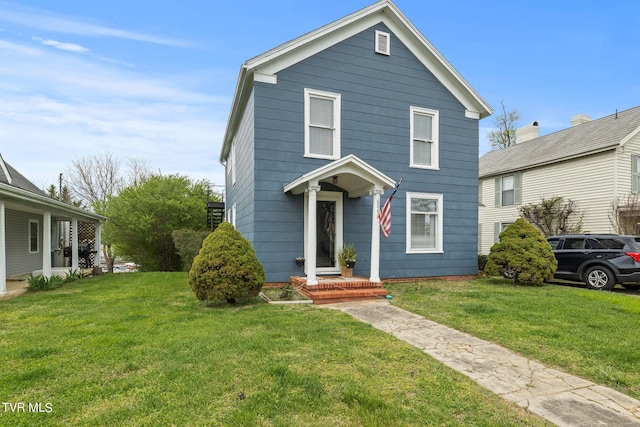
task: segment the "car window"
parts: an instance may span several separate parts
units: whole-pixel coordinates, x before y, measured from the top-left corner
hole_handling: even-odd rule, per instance
[[[596,239],[587,239],[586,246],[589,249],[610,249],[607,245],[600,241]]]
[[[560,242],[560,240],[558,239],[548,239],[548,242],[551,246],[553,251],[557,249]]]
[[[564,244],[563,249],[584,249],[585,247],[585,242],[583,238],[567,238]]]
[[[610,249],[620,250],[624,249],[626,243],[622,240],[613,238],[600,238],[597,240],[607,248]]]

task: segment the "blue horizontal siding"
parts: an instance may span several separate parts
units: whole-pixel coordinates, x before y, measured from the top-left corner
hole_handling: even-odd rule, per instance
[[[268,282],[282,282],[303,271],[295,265],[295,258],[304,254],[303,195],[284,194],[282,186],[304,174],[329,162],[325,160],[304,158],[304,88],[312,88],[341,94],[341,156],[354,154],[392,178],[405,180],[393,201],[392,210],[392,235],[381,242],[381,277],[406,277],[474,274],[477,269],[477,226],[478,120],[465,118],[465,108],[414,56],[397,38],[392,35],[391,56],[373,53],[374,30],[391,31],[383,25],[379,24],[294,65],[278,73],[278,84],[254,83],[254,116],[255,134],[253,206],[255,224],[251,240],[266,270]],[[444,194],[444,254],[405,254],[405,195],[406,191]],[[409,168],[410,106],[439,110],[440,123],[440,171]],[[344,199],[344,241],[354,243],[359,254],[355,274],[368,276],[370,263],[371,213],[371,196],[357,199]],[[383,203],[388,196],[388,192],[381,197]]]

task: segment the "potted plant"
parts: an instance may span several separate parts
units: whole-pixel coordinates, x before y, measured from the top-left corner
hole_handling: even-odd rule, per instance
[[[354,267],[357,255],[353,244],[344,244],[337,254],[338,258],[339,265],[341,266],[341,275],[344,277],[352,277],[353,274],[352,271]]]

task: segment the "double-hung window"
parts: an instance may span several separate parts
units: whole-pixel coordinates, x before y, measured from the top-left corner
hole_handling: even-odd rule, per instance
[[[632,155],[632,166],[631,164],[632,170],[632,193],[636,194],[640,192],[640,155]]]
[[[407,210],[406,253],[417,253],[442,252],[443,248],[443,194],[407,193]]]
[[[312,157],[336,160],[340,157],[340,120],[341,98],[340,94],[318,91],[309,89],[305,89],[305,157]]]
[[[438,111],[414,107],[410,107],[410,112],[411,116],[410,121],[411,132],[410,167],[430,169],[439,169],[439,164],[438,143],[439,137],[439,115]]]
[[[521,199],[522,177],[522,172],[516,172],[516,173],[495,178],[495,207],[510,206],[521,205]]]

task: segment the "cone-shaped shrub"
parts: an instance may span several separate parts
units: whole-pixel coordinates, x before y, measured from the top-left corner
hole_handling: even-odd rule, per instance
[[[199,300],[216,302],[225,300],[229,301],[238,300],[254,297],[259,293],[265,281],[265,274],[263,266],[258,260],[256,254],[249,241],[242,236],[230,223],[224,222],[204,240],[202,247],[193,262],[189,275],[189,284]]]
[[[499,236],[500,242],[493,245],[490,251],[489,258],[485,268],[485,273],[489,275],[501,274],[506,277],[513,278],[516,284],[541,284],[546,280],[551,280],[557,268],[557,261],[549,244],[539,230],[520,217],[504,231]]]

